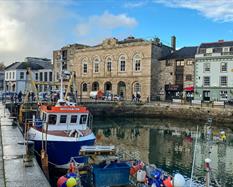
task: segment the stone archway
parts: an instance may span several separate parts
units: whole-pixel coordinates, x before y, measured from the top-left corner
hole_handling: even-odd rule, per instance
[[[119,96],[123,98],[127,97],[126,96],[126,86],[125,82],[121,81],[118,83],[117,90],[118,96]]]
[[[107,81],[104,85],[104,92],[106,93],[107,92],[111,92],[112,90],[112,83],[108,81],[108,83]]]
[[[92,87],[92,91],[98,91],[99,89],[99,83],[97,82],[93,82]]]

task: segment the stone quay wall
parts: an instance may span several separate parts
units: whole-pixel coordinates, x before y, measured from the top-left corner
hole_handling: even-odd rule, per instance
[[[233,112],[233,108],[229,107],[210,107],[192,106],[188,105],[168,104],[161,103],[151,104],[143,104],[129,105],[121,103],[115,104],[98,104],[93,103],[91,104],[87,104],[87,106],[91,112],[94,116],[103,117],[134,117],[157,118],[171,118],[185,120],[191,120],[196,121],[207,122],[207,119],[211,117],[213,120],[213,124],[220,126],[226,126],[233,127]]]

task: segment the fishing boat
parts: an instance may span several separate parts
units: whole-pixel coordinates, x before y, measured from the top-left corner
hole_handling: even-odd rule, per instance
[[[47,147],[48,161],[58,167],[63,168],[68,164],[71,158],[75,158],[78,163],[83,162],[85,158],[80,156],[79,155],[79,151],[82,145],[93,145],[95,141],[95,137],[92,131],[88,125],[90,113],[86,107],[78,106],[71,106],[66,104],[66,102],[64,102],[54,106],[46,106],[44,105],[40,106],[40,118],[43,121],[35,120],[35,121],[33,126],[29,128],[28,133],[28,139],[35,142],[35,149],[39,154],[42,149],[42,143],[47,144],[43,147]]]
[[[79,106],[74,102],[69,102],[63,98],[63,91],[62,87],[63,83],[62,72],[61,75],[60,97],[55,105],[40,104],[37,116],[33,116],[32,125],[28,128],[27,133],[28,138],[27,139],[34,142],[35,150],[38,154],[41,154],[41,158],[43,157],[43,153],[41,150],[46,152],[46,157],[48,157],[48,162],[56,167],[61,168],[67,168],[69,163],[71,159],[74,159],[76,162],[81,163],[85,161],[86,157],[79,155],[80,147],[86,145],[93,145],[95,141],[95,136],[92,131],[91,128],[92,117],[91,114],[87,108],[83,106]]]

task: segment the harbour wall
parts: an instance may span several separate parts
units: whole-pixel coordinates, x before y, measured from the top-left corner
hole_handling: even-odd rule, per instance
[[[173,119],[197,121],[206,122],[208,118],[212,118],[215,125],[229,127],[233,128],[233,106],[218,106],[214,107],[210,106],[176,104],[160,102],[148,103],[141,104],[143,103],[136,104],[120,102],[109,103],[91,102],[84,102],[83,105],[88,107],[94,117],[109,117],[107,118],[115,117],[144,118]],[[14,104],[8,104],[7,107],[12,113],[17,113],[19,109],[19,106]]]
[[[194,106],[186,105],[172,104],[160,103],[140,104],[128,105],[123,103],[113,104],[95,104],[87,104],[87,106],[91,112],[94,116],[103,117],[131,117],[135,118],[139,117],[154,118],[171,118],[176,119],[187,120],[207,122],[207,118],[212,118],[214,123],[220,126],[224,126],[233,127],[233,108],[221,106],[217,107],[212,107]]]

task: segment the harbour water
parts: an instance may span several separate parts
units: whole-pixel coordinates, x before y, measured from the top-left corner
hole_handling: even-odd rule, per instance
[[[97,140],[97,144],[108,145],[116,145],[117,149],[123,150],[126,154],[131,156],[136,159],[140,159],[147,163],[154,164],[158,167],[162,168],[170,174],[181,173],[187,180],[187,186],[189,186],[193,159],[193,153],[195,145],[195,138],[197,137],[195,166],[193,178],[194,186],[204,186],[206,172],[204,168],[204,162],[205,158],[210,157],[212,170],[211,175],[211,187],[217,187],[216,180],[221,187],[233,187],[233,133],[231,129],[227,128],[220,128],[220,123],[215,126],[213,125],[212,131],[217,137],[223,129],[226,134],[227,138],[226,142],[218,141],[206,141],[207,124],[199,123],[188,121],[164,120],[154,119],[111,118],[99,119],[94,119],[93,129],[96,135]],[[197,124],[199,127],[198,135],[196,132]]]

